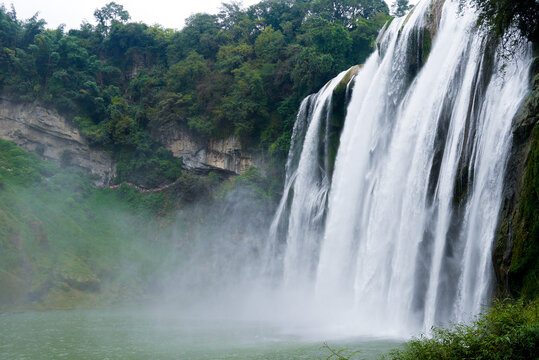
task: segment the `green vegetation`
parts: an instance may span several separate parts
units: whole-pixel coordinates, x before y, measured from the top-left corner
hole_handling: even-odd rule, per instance
[[[421,337],[408,342],[403,349],[391,353],[385,358],[395,360],[404,360],[411,359],[416,360],[431,359],[442,360],[459,359],[494,360],[499,359],[524,360],[536,358],[539,351],[539,301],[526,304],[521,301],[515,303],[505,302],[497,302],[485,313],[470,325],[458,324],[451,329],[434,329],[432,337]]]
[[[513,229],[514,235],[511,263],[509,270],[510,285],[513,292],[525,298],[531,299],[535,299],[539,297],[539,248],[538,244],[539,234],[539,123],[536,122],[532,132],[530,149],[528,161],[525,172],[521,192],[521,199],[516,210]],[[534,98],[529,101],[535,101],[536,110],[539,104],[537,91]]]
[[[294,117],[301,99],[321,86],[341,70],[364,61],[373,48],[378,29],[390,18],[383,0],[267,0],[243,10],[237,3],[224,4],[219,15],[194,14],[180,31],[128,22],[130,14],[114,2],[94,12],[98,25],[82,24],[79,30],[45,29],[46,22],[35,16],[25,21],[17,19],[15,11],[0,7],[0,91],[23,102],[37,100],[62,112],[90,141],[112,151],[118,163],[117,183],[129,181],[149,188],[174,183],[163,192],[144,194],[125,184],[114,190],[94,188],[89,178],[71,168],[61,168],[0,139],[0,311],[7,308],[92,306],[142,297],[153,285],[152,280],[173,264],[164,261],[177,246],[171,232],[193,233],[197,226],[215,233],[222,220],[218,212],[210,216],[209,207],[232,196],[250,194],[249,207],[268,208],[280,186],[254,168],[223,184],[215,173],[203,179],[181,171],[182,162],[151,139],[150,130],[170,121],[182,124],[203,139],[237,135],[245,148],[267,152],[280,164],[287,154]],[[507,226],[513,236],[508,272],[511,292],[524,300],[496,304],[471,325],[456,324],[453,329],[435,329],[433,337],[414,339],[402,349],[386,356],[390,359],[529,359],[539,352],[538,290],[539,262],[539,128],[537,122],[538,95],[536,74],[524,115],[530,122],[530,147],[518,200]],[[482,23],[500,38],[514,25],[536,45],[538,41],[539,6],[535,0],[475,0]],[[347,79],[335,89],[335,115],[330,126],[330,164],[334,162],[344,118]],[[171,210],[202,197],[216,202],[187,211],[177,219],[170,218]],[[424,61],[430,49],[431,34],[425,32],[420,60]],[[508,243],[499,243],[496,256],[500,263]],[[262,228],[266,219],[253,219],[251,226]],[[335,351],[329,358],[347,359],[343,352]],[[408,2],[398,0],[396,10],[403,11]],[[254,208],[246,208],[245,217],[255,213]],[[186,237],[188,245],[200,239]],[[224,207],[227,214],[236,207]]]
[[[15,11],[0,7],[0,91],[22,101],[38,100],[57,109],[70,119],[92,143],[110,148],[119,160],[119,182],[128,181],[151,187],[173,181],[179,176],[179,165],[149,137],[150,129],[171,121],[183,124],[201,138],[220,137],[236,134],[245,149],[268,151],[277,162],[282,162],[286,156],[295,114],[302,98],[318,89],[341,70],[364,61],[373,49],[378,31],[389,18],[387,5],[381,0],[266,0],[243,10],[236,2],[224,4],[218,15],[196,14],[187,19],[185,27],[179,31],[137,23],[129,23],[129,13],[120,5],[113,2],[95,11],[96,27],[84,22],[78,30],[45,29],[45,21],[35,16],[27,20],[18,20]]]
[[[515,193],[506,203],[503,208],[494,257],[500,288],[499,292],[527,299],[537,299],[539,295],[539,248],[537,240],[539,235],[539,112],[539,57],[537,53],[531,71],[532,79],[532,90],[528,95],[515,122],[516,126],[513,137],[514,147],[516,151],[509,165],[508,175],[515,179],[508,181],[514,189]]]
[[[251,167],[239,176],[230,179],[221,186],[216,194],[218,198],[225,196],[230,192],[239,187],[242,188],[247,188],[254,193],[258,195],[257,197],[261,200],[271,200],[276,198],[278,191],[281,191],[280,184],[265,177],[263,175],[259,169],[255,167]]]
[[[521,360],[536,359],[539,352],[539,301],[526,303],[521,300],[514,302],[508,301],[496,301],[492,307],[482,314],[470,324],[457,324],[450,328],[433,328],[430,336],[423,335],[408,342],[401,348],[382,356],[381,359],[388,360],[461,360],[466,359],[483,360]],[[338,351],[325,344],[323,348],[329,353],[328,360],[343,360],[362,359],[360,351],[350,352],[344,349]]]
[[[213,174],[204,179],[188,173],[182,174],[174,184],[160,191],[144,193],[126,183],[116,188],[94,188],[90,177],[72,168],[62,168],[55,163],[41,160],[37,154],[27,152],[9,142],[0,140],[0,290],[0,311],[33,308],[70,308],[80,306],[94,307],[128,301],[138,302],[158,290],[168,273],[178,271],[178,267],[190,256],[189,251],[208,239],[229,236],[226,243],[232,243],[238,235],[227,228],[233,220],[223,223],[223,211],[238,222],[232,226],[240,234],[246,233],[245,227],[253,224],[257,231],[266,227],[277,184],[262,175],[258,169],[252,168],[241,175],[224,182]],[[205,257],[192,267],[211,268],[213,260]],[[243,219],[250,216],[249,225]]]
[[[179,31],[129,21],[129,14],[121,5],[112,2],[94,12],[97,25],[83,23],[77,30],[47,29],[45,21],[35,16],[26,20],[18,19],[14,10],[0,6],[0,92],[21,103],[36,101],[56,109],[74,124],[91,143],[112,152],[117,163],[116,184],[127,182],[146,188],[158,188],[172,184],[163,191],[141,194],[137,189],[126,184],[114,189],[95,189],[87,177],[73,169],[59,167],[4,141],[0,142],[0,288],[9,290],[0,295],[0,306],[74,306],[82,301],[92,305],[144,293],[155,273],[164,274],[162,257],[179,247],[171,233],[185,234],[184,250],[200,239],[190,235],[198,232],[211,235],[222,231],[219,210],[238,212],[238,230],[243,217],[269,209],[280,188],[278,180],[265,178],[258,169],[251,169],[240,176],[223,183],[216,173],[203,178],[181,170],[183,163],[151,138],[151,131],[173,122],[187,128],[201,140],[237,135],[246,150],[268,152],[275,167],[281,169],[287,154],[296,111],[302,98],[318,89],[338,72],[363,61],[373,49],[378,31],[389,18],[387,5],[381,0],[266,0],[244,10],[235,2],[224,4],[218,15],[196,14],[187,19],[185,27]],[[261,216],[249,222],[263,228],[269,216]],[[205,204],[186,206],[198,199],[206,199]],[[233,201],[232,197],[249,201]]]
[[[96,305],[98,298],[105,298],[109,302],[118,301],[129,295],[143,293],[151,278],[160,268],[160,260],[167,252],[167,243],[163,241],[153,241],[152,230],[157,229],[163,218],[157,215],[167,212],[172,205],[162,193],[141,194],[132,188],[124,185],[117,190],[94,188],[88,177],[70,168],[62,169],[53,163],[40,160],[36,154],[29,153],[8,142],[0,140],[0,289],[0,308],[55,307],[70,307],[76,304]]]

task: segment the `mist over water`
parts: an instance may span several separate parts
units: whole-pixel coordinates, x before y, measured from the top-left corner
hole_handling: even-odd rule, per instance
[[[469,321],[489,304],[493,289],[492,245],[500,208],[504,173],[511,142],[511,122],[528,90],[531,55],[527,45],[515,50],[512,59],[505,58],[485,33],[476,28],[476,15],[469,7],[459,8],[459,1],[432,2],[422,0],[407,17],[395,19],[379,36],[377,50],[360,69],[345,71],[302,102],[293,131],[282,197],[275,210],[256,202],[251,193],[238,188],[216,206],[200,205],[179,216],[205,218],[199,225],[179,229],[176,235],[183,260],[162,281],[156,308],[159,313],[195,319],[253,322],[308,341],[390,338],[403,339],[455,321]],[[330,128],[333,124],[335,92],[345,87],[346,114],[335,160],[331,154]]]

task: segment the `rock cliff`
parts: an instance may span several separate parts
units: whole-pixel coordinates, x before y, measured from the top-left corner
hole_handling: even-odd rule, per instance
[[[202,140],[194,136],[186,126],[170,121],[152,129],[151,130],[151,135],[154,140],[160,143],[177,157],[182,157],[184,164],[187,169],[199,174],[206,174],[211,171],[215,171],[230,175],[240,174],[256,163],[251,155],[242,150],[241,145],[237,137],[233,136],[223,139],[218,139]]]
[[[494,257],[494,263],[498,280],[498,294],[503,295],[514,295],[526,298],[536,298],[539,294],[539,122],[539,57],[536,57],[532,69],[533,82],[531,91],[515,120],[513,127],[513,142],[505,176],[504,189],[504,195]]]
[[[5,96],[0,96],[0,138],[10,141],[27,150],[37,153],[46,159],[54,161],[64,166],[75,166],[94,175],[96,185],[108,184],[116,174],[116,168],[112,156],[106,151],[93,147],[89,143],[72,124],[54,110],[48,109],[36,103],[18,103]]]
[[[108,185],[116,175],[116,168],[114,160],[110,153],[91,145],[85,137],[66,119],[56,111],[45,107],[37,103],[19,103],[6,96],[0,96],[0,138],[11,141],[29,151],[36,152],[45,159],[52,160],[64,166],[76,166],[94,175],[96,185]],[[215,170],[223,175],[236,175],[243,172],[255,164],[252,156],[243,151],[237,137],[233,136],[223,139],[203,140],[193,135],[187,127],[171,121],[151,130],[152,138],[174,153],[174,156],[183,158],[185,168],[195,173],[204,175]]]

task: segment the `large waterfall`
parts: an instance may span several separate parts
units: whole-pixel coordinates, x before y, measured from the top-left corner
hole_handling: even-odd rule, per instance
[[[299,111],[290,148],[284,194],[272,225],[266,271],[282,281],[284,291],[301,291],[324,307],[346,309],[348,318],[367,334],[398,335],[427,331],[435,325],[464,320],[479,313],[491,297],[493,280],[492,247],[501,200],[504,173],[511,143],[512,120],[528,90],[530,55],[527,46],[514,50],[510,59],[500,55],[500,47],[494,46],[486,34],[477,28],[475,12],[457,0],[422,0],[407,17],[396,19],[378,36],[377,49],[359,71],[355,68],[336,77],[318,93],[305,99]],[[346,86],[347,108],[336,159],[331,155],[330,130],[335,88]]]

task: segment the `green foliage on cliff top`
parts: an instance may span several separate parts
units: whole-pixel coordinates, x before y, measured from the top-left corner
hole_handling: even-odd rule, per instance
[[[23,101],[38,100],[56,108],[71,118],[89,140],[112,149],[116,153],[140,153],[144,155],[126,162],[129,166],[145,169],[157,147],[149,138],[149,129],[170,121],[185,125],[202,138],[238,135],[244,147],[261,150],[272,149],[271,154],[280,160],[285,157],[290,134],[299,102],[304,96],[317,90],[338,72],[352,65],[363,62],[373,48],[377,32],[389,17],[387,5],[381,0],[315,0],[265,0],[246,9],[233,2],[223,5],[218,15],[196,14],[187,19],[185,27],[179,31],[138,23],[128,23],[129,15],[120,4],[111,3],[95,12],[97,27],[84,22],[78,30],[46,29],[46,22],[36,16],[26,20],[17,19],[15,12],[0,6],[0,90]],[[121,180],[131,180],[137,175],[127,171]]]

